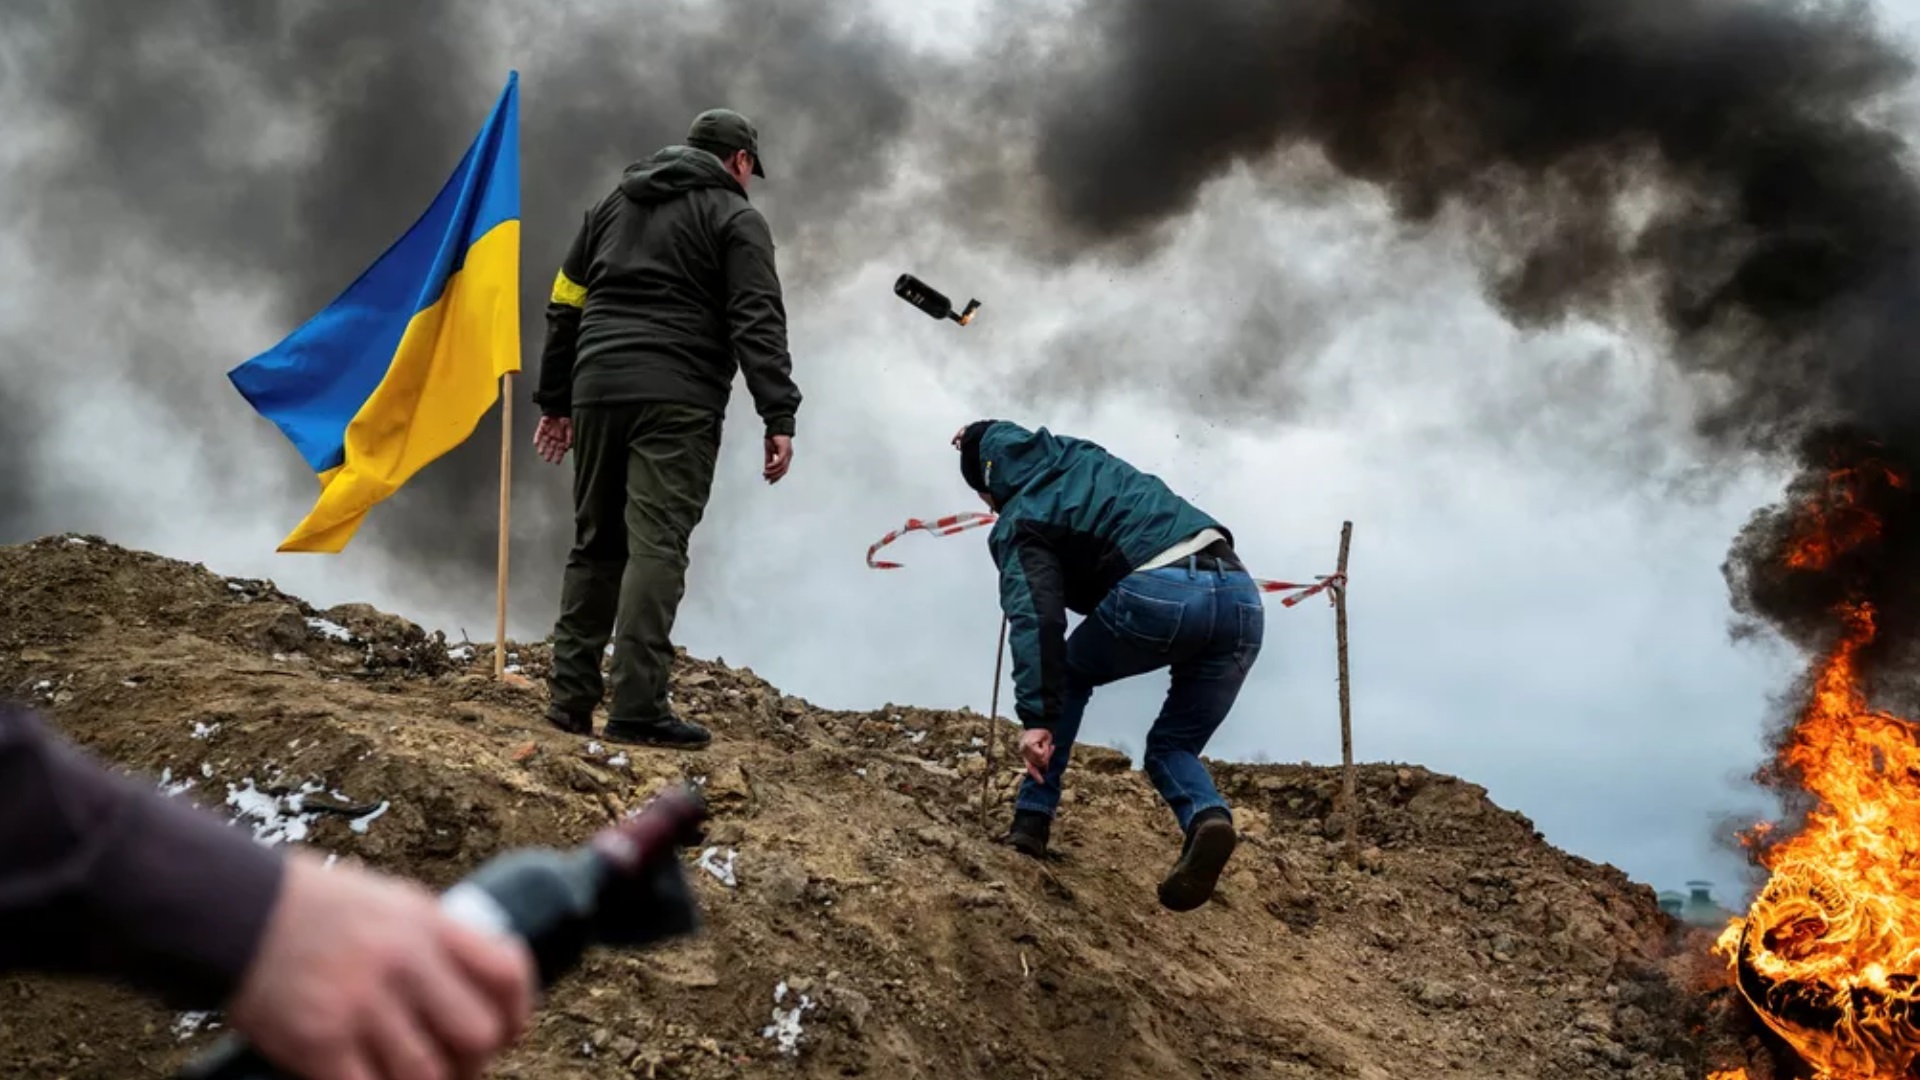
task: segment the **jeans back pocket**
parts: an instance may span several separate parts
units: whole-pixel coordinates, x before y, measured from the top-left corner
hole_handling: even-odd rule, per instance
[[[1180,634],[1186,604],[1179,601],[1157,598],[1117,585],[1101,608],[1111,629],[1135,646],[1149,652],[1162,653],[1170,651]]]
[[[1264,638],[1265,605],[1260,602],[1237,601],[1236,605],[1237,611],[1237,639],[1235,647],[1235,657],[1243,672],[1250,669],[1260,653]]]

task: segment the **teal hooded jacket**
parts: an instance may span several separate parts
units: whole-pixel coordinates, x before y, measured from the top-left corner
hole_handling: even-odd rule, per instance
[[[1119,581],[1159,553],[1212,527],[1231,540],[1231,532],[1221,523],[1173,493],[1161,479],[1141,471],[1088,440],[1027,429],[1008,421],[992,421],[962,447],[962,453],[978,452],[977,475],[997,508],[998,518],[987,543],[999,573],[1000,604],[1008,620],[1018,717],[1024,728],[1052,728],[1059,715],[1066,672],[1066,611],[1089,615]]]

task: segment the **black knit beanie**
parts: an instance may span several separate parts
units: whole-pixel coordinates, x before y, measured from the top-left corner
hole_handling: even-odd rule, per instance
[[[987,428],[996,421],[988,420],[978,420],[967,426],[962,435],[959,447],[960,465],[963,478],[969,487],[977,492],[987,492],[987,486],[980,449],[980,443]]]

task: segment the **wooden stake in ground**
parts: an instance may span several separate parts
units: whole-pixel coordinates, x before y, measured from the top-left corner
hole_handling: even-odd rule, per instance
[[[1008,619],[1003,615],[998,638],[995,669],[990,711],[987,721],[986,758],[981,799],[981,823],[983,828],[991,831],[989,812],[991,800],[991,787],[995,773],[998,736],[997,707],[1001,684],[1008,625]]]
[[[498,539],[496,646],[494,669],[496,679],[505,680],[509,535],[510,531],[510,487],[512,432],[512,373],[502,375],[502,419]]]
[[[1345,810],[1345,857],[1349,865],[1355,865],[1358,859],[1357,830],[1358,809],[1352,746],[1347,632],[1346,579],[1352,524],[1349,520],[1343,523],[1336,567],[1337,583],[1332,590],[1336,616],[1336,630],[1339,702],[1343,767],[1343,802]]]

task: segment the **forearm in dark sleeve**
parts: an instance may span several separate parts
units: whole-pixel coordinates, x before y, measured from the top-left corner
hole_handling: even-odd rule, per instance
[[[1049,548],[1035,540],[1015,538],[994,554],[1001,567],[1001,598],[1003,611],[1007,617],[1015,687],[1016,714],[1024,728],[1052,728],[1058,719],[1063,695],[1066,662],[1064,582],[1057,557]]]
[[[591,215],[584,219],[555,277],[546,309],[546,333],[537,388],[534,398],[545,416],[570,416],[573,372],[577,355],[578,334],[587,294],[586,286],[588,233]]]
[[[728,286],[728,316],[733,350],[768,435],[793,435],[802,395],[792,378],[782,287],[777,274],[772,237],[764,219],[757,211],[745,210],[733,217],[726,234],[726,274]]]
[[[278,895],[282,872],[281,858],[208,814],[112,773],[64,742],[29,715],[0,706],[0,968],[113,978],[182,1009],[219,1008],[238,989]]]

